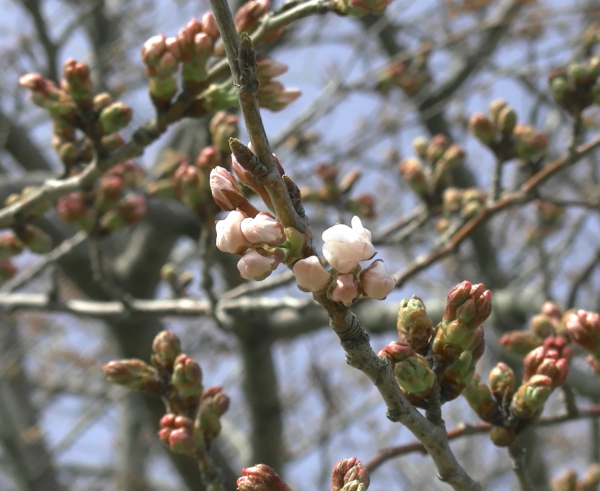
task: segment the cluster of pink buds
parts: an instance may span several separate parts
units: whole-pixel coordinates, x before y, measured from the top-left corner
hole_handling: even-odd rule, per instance
[[[243,254],[238,264],[238,269],[242,277],[249,280],[263,280],[273,272],[286,257],[286,252],[282,246],[287,242],[286,232],[280,222],[268,212],[260,212],[253,219],[240,210],[229,211],[226,218],[217,222],[216,226],[217,234],[216,245],[219,250],[232,254]]]
[[[172,452],[192,456],[199,450],[208,448],[212,440],[217,437],[221,429],[220,419],[229,407],[229,399],[223,392],[223,387],[215,386],[204,389],[202,383],[202,371],[198,363],[182,352],[180,339],[173,332],[161,331],[155,338],[152,345],[151,365],[139,359],[131,359],[112,361],[103,367],[108,380],[131,389],[162,397],[166,402],[169,412],[160,420],[159,439],[168,446]]]
[[[98,221],[101,233],[111,233],[138,223],[146,214],[146,201],[143,195],[126,194],[128,189],[134,188],[140,184],[144,177],[143,170],[132,161],[125,161],[109,170],[99,181],[95,189],[89,192],[74,192],[61,197],[56,201],[56,209],[58,213],[64,220],[80,229],[88,232],[92,230]]]
[[[472,134],[484,145],[491,149],[498,158],[504,161],[516,158],[527,161],[539,154],[544,152],[548,145],[548,138],[546,134],[538,132],[531,126],[523,124],[517,124],[517,115],[513,108],[507,104],[503,99],[491,101],[489,106],[490,118],[479,112],[474,114],[469,121],[469,127]]]
[[[149,78],[149,91],[155,107],[161,112],[169,108],[172,99],[178,91],[177,78],[180,64],[184,90],[194,94],[199,92],[207,75],[207,62],[214,53],[215,43],[220,35],[212,12],[206,12],[200,21],[193,18],[183,27],[175,37],[167,37],[162,34],[153,36],[144,43],[142,50],[142,59],[146,67],[146,73]],[[230,104],[234,102],[229,96],[228,100]]]
[[[288,66],[267,57],[262,57],[257,60],[256,74],[259,84],[258,97],[260,106],[275,112],[283,109],[300,97],[301,91],[295,88],[286,88],[278,81],[273,78],[283,74],[288,71]]]
[[[542,345],[530,352],[524,359],[524,370],[523,381],[526,382],[535,375],[545,375],[552,380],[553,389],[563,384],[566,378],[568,371],[569,363],[573,355],[572,349],[568,347],[567,342],[564,337],[547,337]]]
[[[332,272],[327,272],[316,257],[302,259],[295,263],[293,269],[299,288],[304,291],[319,292],[327,289],[328,295],[333,301],[350,305],[362,295],[380,300],[385,299],[395,286],[395,279],[391,276],[382,260],[376,260],[362,272],[359,263],[373,258],[375,250],[371,241],[371,232],[363,227],[361,220],[356,216],[351,220],[352,227],[341,224],[334,225],[323,232],[323,254],[326,260],[333,268]]]

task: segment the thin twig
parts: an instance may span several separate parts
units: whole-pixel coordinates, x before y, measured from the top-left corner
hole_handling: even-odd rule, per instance
[[[370,460],[365,465],[370,474],[386,462],[391,459],[414,453],[426,453],[426,450],[422,443],[416,441],[404,445],[382,449]],[[564,414],[541,418],[535,425],[539,427],[553,426],[562,424],[569,421],[574,421],[584,419],[592,419],[597,420],[600,416],[600,405],[595,405],[590,408],[579,410],[577,414],[570,415]],[[472,425],[461,425],[447,432],[447,440],[454,440],[474,435],[478,435],[487,433],[494,427],[487,423],[480,423]]]
[[[526,470],[526,451],[516,442],[508,446],[508,451],[511,458],[513,470],[518,480],[521,491],[535,491]]]

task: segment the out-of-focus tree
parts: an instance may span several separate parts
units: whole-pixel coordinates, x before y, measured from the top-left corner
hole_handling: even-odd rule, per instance
[[[0,488],[8,490],[240,490],[245,491],[407,489],[598,491],[600,481],[600,219],[599,114],[600,94],[600,7],[591,1],[511,0],[308,0],[193,3],[189,2],[20,0],[3,4],[0,103]]]

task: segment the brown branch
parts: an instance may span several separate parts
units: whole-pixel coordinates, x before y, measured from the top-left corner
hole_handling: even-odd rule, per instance
[[[371,474],[387,461],[392,459],[398,457],[413,453],[427,453],[426,449],[421,442],[415,441],[404,445],[382,449],[370,460],[364,465]],[[541,427],[558,425],[566,422],[584,419],[595,419],[600,418],[600,405],[595,405],[587,409],[579,410],[578,414],[574,415],[565,414],[546,417],[539,420],[536,426]],[[447,440],[454,440],[469,436],[488,433],[491,429],[492,425],[485,423],[479,423],[472,425],[462,425],[447,432]]]

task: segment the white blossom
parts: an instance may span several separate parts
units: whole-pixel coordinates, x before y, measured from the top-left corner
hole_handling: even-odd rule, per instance
[[[375,254],[375,250],[371,241],[371,232],[363,227],[361,220],[356,215],[351,220],[352,228],[342,224],[338,224],[331,227],[323,232],[322,238],[324,242],[323,249],[323,253],[328,263],[340,273],[348,273],[357,266],[359,262],[371,259]]]
[[[217,231],[216,244],[217,248],[222,251],[233,254],[240,254],[251,245],[242,233],[241,226],[242,221],[248,216],[239,210],[235,210],[230,212],[224,220],[220,220],[216,222],[216,233]]]

